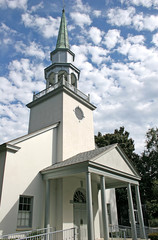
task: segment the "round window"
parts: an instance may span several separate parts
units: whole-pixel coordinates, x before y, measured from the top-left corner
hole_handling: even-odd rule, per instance
[[[82,109],[80,107],[76,107],[74,111],[75,111],[75,114],[78,119],[81,120],[85,117],[84,116]]]

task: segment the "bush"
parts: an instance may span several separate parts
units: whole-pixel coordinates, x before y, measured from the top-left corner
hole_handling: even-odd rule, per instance
[[[152,227],[158,227],[158,218],[150,220],[149,221],[149,226]]]
[[[152,233],[148,234],[148,238],[150,238],[152,240],[158,240],[158,232],[154,232],[156,233]]]

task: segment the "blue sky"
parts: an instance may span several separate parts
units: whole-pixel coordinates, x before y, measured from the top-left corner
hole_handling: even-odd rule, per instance
[[[76,56],[74,65],[81,70],[79,85],[80,90],[87,94],[90,93],[92,103],[98,107],[94,113],[94,121],[95,135],[99,131],[103,133],[109,133],[123,125],[135,142],[136,151],[140,153],[145,145],[145,133],[149,128],[158,126],[158,24],[158,0],[77,0],[65,0],[65,6],[69,38],[71,49]],[[50,65],[49,54],[55,48],[62,10],[63,1],[33,0],[0,0],[0,143],[2,143],[28,133],[29,110],[25,105],[32,100],[32,93],[42,91],[45,87],[44,68]]]

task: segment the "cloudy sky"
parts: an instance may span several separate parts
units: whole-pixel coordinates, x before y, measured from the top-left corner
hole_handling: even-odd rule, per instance
[[[134,139],[136,150],[139,154],[143,150],[146,132],[149,128],[158,126],[158,24],[158,0],[65,0],[65,6],[71,50],[76,54],[75,64],[81,71],[79,87],[81,91],[87,94],[90,93],[92,103],[98,107],[94,113],[94,119],[95,135],[99,131],[104,134],[112,132],[121,126],[125,126],[125,129],[130,132],[130,136]],[[51,51],[55,49],[56,42],[63,4],[63,0],[0,0],[0,143],[2,143],[28,133],[29,110],[25,105],[32,100],[32,93],[42,91],[45,87],[44,68],[50,65],[49,55]]]

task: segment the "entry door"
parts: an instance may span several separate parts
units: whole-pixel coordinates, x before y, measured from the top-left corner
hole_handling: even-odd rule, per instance
[[[86,208],[86,204],[84,203],[74,203],[74,224],[78,229],[78,239],[81,240],[87,240],[87,221]]]

